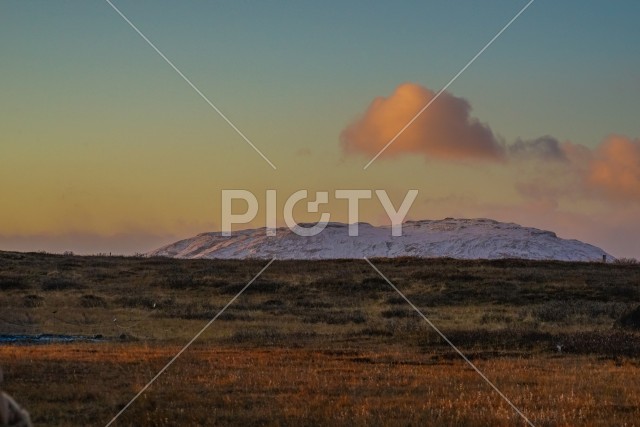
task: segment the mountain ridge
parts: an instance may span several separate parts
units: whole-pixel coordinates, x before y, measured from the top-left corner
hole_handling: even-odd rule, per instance
[[[194,259],[247,259],[251,258],[304,259],[330,259],[376,257],[394,257],[409,256],[425,258],[446,257],[465,259],[486,259],[517,258],[539,260],[584,261],[602,261],[603,255],[610,261],[616,259],[600,248],[574,239],[561,239],[554,232],[530,227],[524,227],[514,223],[505,223],[486,218],[470,219],[445,218],[441,220],[428,220],[408,221],[404,223],[402,236],[392,237],[391,226],[376,226],[366,223],[358,222],[359,236],[348,237],[348,223],[330,222],[322,232],[312,237],[300,237],[287,227],[276,228],[276,236],[266,236],[266,227],[236,231],[230,236],[224,236],[219,232],[202,233],[190,238],[173,243],[147,253],[149,257],[155,256]],[[303,227],[311,224],[299,224]]]

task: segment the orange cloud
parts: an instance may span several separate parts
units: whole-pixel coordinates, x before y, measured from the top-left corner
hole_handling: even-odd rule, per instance
[[[640,139],[633,140],[624,136],[614,135],[605,140],[594,153],[588,172],[587,182],[592,188],[613,198],[640,200]]]
[[[404,154],[418,154],[430,159],[461,160],[472,159],[499,161],[503,163],[518,162],[518,167],[523,167],[527,161],[533,165],[524,181],[516,182],[516,189],[525,199],[543,201],[550,206],[557,205],[558,198],[600,198],[622,202],[640,202],[640,140],[616,135],[609,137],[594,149],[567,141],[562,143],[557,138],[548,135],[533,139],[519,139],[508,145],[501,142],[494,134],[490,127],[471,116],[471,107],[468,101],[444,91],[384,152],[381,157],[392,157]],[[344,152],[365,154],[372,157],[379,153],[417,113],[435,97],[435,92],[414,83],[403,83],[388,97],[376,97],[362,116],[345,128],[341,134],[341,141]]]
[[[459,160],[469,159],[502,160],[506,154],[504,148],[487,125],[470,116],[471,106],[465,99],[456,97],[445,91],[389,146],[382,156],[390,157],[405,153],[421,154],[428,158]],[[406,83],[399,86],[388,98],[378,97],[371,103],[363,115],[348,126],[341,134],[341,142],[345,153],[359,153],[374,156],[426,105],[433,99],[436,93],[417,84]]]
[[[582,145],[566,142],[559,146],[562,152],[562,157],[567,160],[563,162],[555,169],[545,169],[544,174],[516,184],[517,191],[525,198],[539,200],[546,198],[556,199],[562,197],[576,197],[599,198],[611,201],[624,202],[640,202],[640,139],[634,140],[623,136],[616,135],[606,138],[595,150]]]

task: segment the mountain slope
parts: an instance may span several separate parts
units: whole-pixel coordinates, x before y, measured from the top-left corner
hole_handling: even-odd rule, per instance
[[[527,259],[577,261],[601,261],[604,254],[610,260],[615,259],[600,248],[578,241],[558,238],[553,232],[524,227],[511,223],[503,223],[488,219],[448,219],[441,220],[410,221],[403,224],[403,236],[392,238],[390,226],[375,227],[365,223],[359,223],[359,237],[348,237],[348,225],[340,223],[331,223],[318,235],[311,237],[301,237],[285,227],[277,229],[276,237],[267,237],[264,228],[236,231],[229,238],[217,233],[206,233],[174,243],[148,253],[147,256],[159,256],[180,258],[231,259],[263,258],[294,259],[322,259],[413,256],[418,257],[449,257],[467,259],[523,258]]]

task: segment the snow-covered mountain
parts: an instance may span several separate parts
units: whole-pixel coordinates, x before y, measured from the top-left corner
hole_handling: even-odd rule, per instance
[[[403,236],[392,237],[391,226],[376,227],[366,223],[359,223],[359,237],[348,236],[348,224],[330,223],[321,233],[312,237],[302,237],[285,227],[277,229],[276,236],[267,236],[265,228],[243,230],[226,237],[218,233],[205,233],[166,246],[148,253],[147,256],[159,256],[180,258],[229,259],[267,258],[288,259],[322,259],[413,256],[418,257],[449,257],[467,259],[517,258],[543,260],[588,261],[601,261],[604,254],[609,261],[615,259],[600,248],[578,241],[558,238],[555,233],[487,219],[449,219],[410,221],[403,224]]]

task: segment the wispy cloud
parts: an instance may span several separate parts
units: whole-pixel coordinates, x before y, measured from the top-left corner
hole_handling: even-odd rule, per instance
[[[519,182],[516,187],[520,194],[529,199],[535,199],[539,200],[564,197],[581,198],[601,200],[616,204],[635,204],[640,203],[640,140],[618,135],[610,135],[594,149],[578,144],[566,142],[559,146],[562,154],[553,153],[550,157],[556,159],[564,159],[561,167],[552,170],[548,169],[524,182]]]
[[[511,158],[529,160],[533,158],[537,158],[541,160],[552,161],[566,161],[568,160],[560,142],[554,137],[547,135],[535,139],[529,140],[518,139],[512,144],[508,146],[508,151]]]

